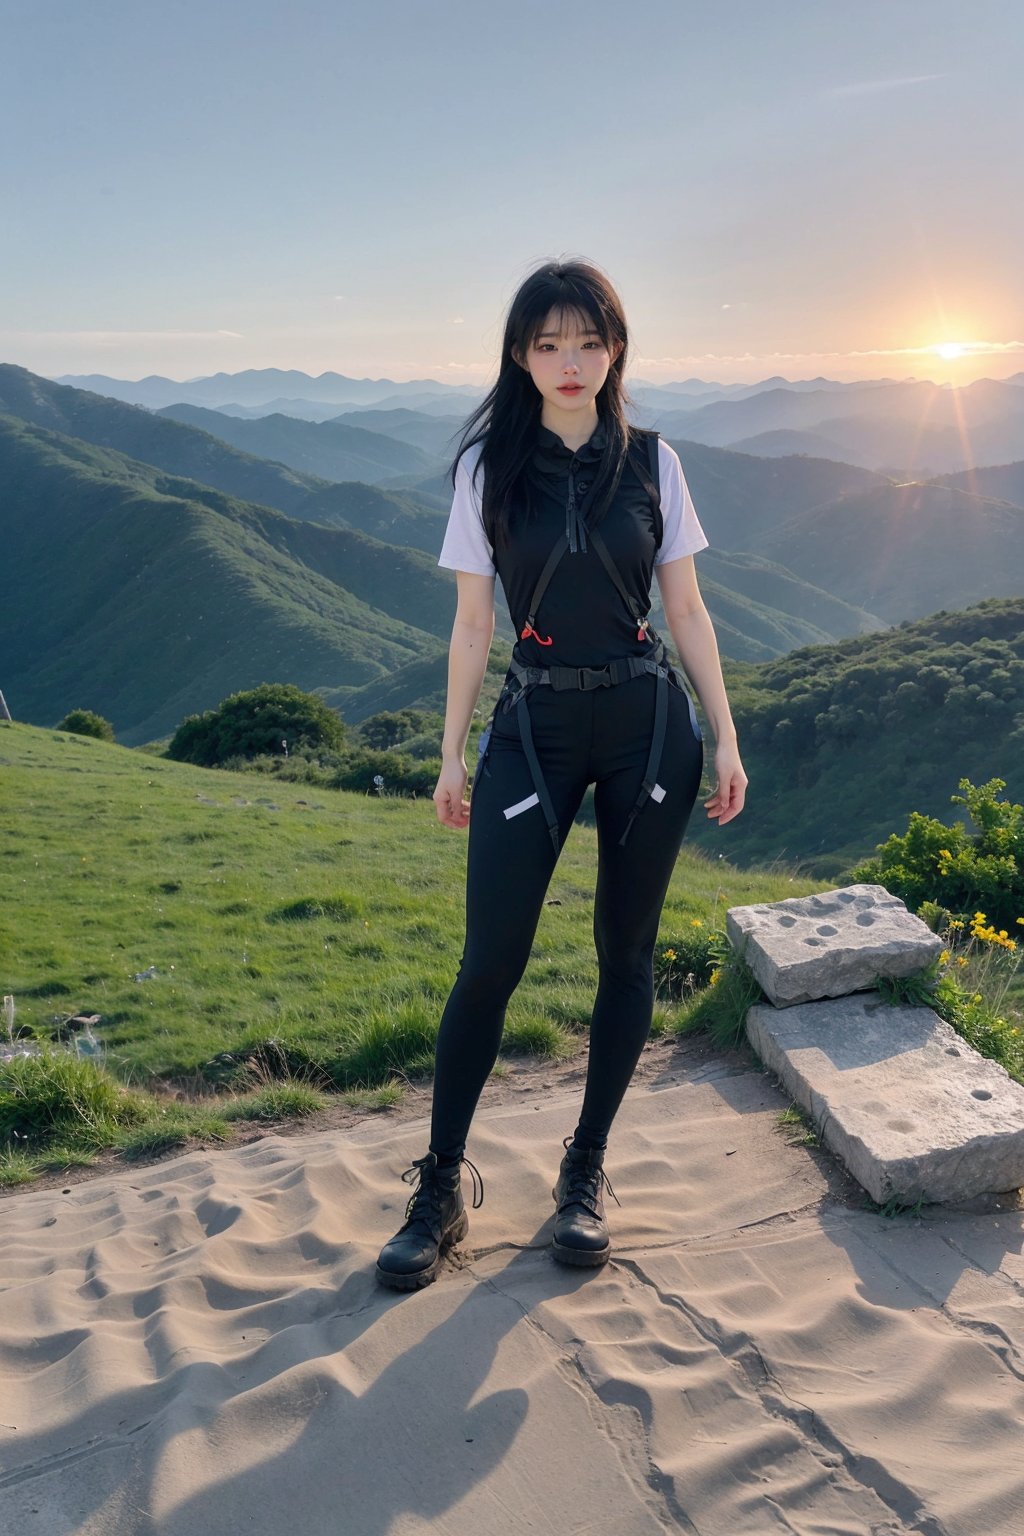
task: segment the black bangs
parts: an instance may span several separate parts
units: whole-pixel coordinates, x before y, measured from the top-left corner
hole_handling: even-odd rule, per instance
[[[604,345],[610,347],[610,338],[604,316],[595,314],[572,299],[552,295],[550,303],[537,303],[536,312],[526,320],[521,346],[524,352],[534,344],[552,313],[556,314],[558,327],[562,333],[597,331]]]

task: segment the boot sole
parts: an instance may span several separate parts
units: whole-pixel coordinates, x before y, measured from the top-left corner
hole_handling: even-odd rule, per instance
[[[385,1270],[377,1263],[375,1271],[378,1282],[390,1288],[402,1291],[410,1291],[424,1287],[434,1281],[440,1268],[443,1256],[454,1244],[460,1241],[468,1234],[469,1226],[468,1213],[464,1211],[444,1235],[439,1245],[437,1257],[424,1269],[407,1273]]]
[[[611,1254],[611,1246],[602,1250],[586,1250],[566,1247],[552,1240],[552,1255],[558,1261],[568,1265],[580,1267],[598,1267],[607,1262]]]
[[[612,1250],[610,1242],[605,1248],[598,1250],[591,1250],[569,1247],[552,1238],[552,1254],[555,1259],[565,1264],[580,1267],[597,1267],[603,1265],[610,1257]],[[556,1188],[551,1191],[557,1206],[559,1197]]]

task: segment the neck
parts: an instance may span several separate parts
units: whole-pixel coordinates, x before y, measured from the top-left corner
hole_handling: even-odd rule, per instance
[[[574,451],[588,441],[597,427],[599,419],[596,404],[592,403],[585,412],[563,410],[544,399],[540,417],[541,425],[559,436],[567,448]]]

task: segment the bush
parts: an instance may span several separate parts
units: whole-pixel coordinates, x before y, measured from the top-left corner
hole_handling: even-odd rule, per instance
[[[341,748],[346,733],[341,718],[318,697],[287,684],[263,684],[254,689],[233,694],[213,710],[187,717],[175,733],[166,751],[169,757],[203,766],[221,766],[232,758],[252,759],[264,754],[282,754],[284,741],[291,748]]]
[[[1024,807],[997,798],[1006,781],[996,778],[976,787],[965,777],[958,782],[963,793],[950,799],[966,806],[979,831],[973,836],[959,820],[952,827],[917,812],[911,812],[905,834],[893,834],[877,848],[877,856],[850,870],[850,882],[878,883],[902,900],[916,914],[928,901],[951,913],[971,913],[979,909],[988,914],[994,924],[1009,928],[1024,909]]]
[[[112,723],[93,711],[82,709],[76,709],[69,712],[55,728],[58,730],[111,742],[115,742],[115,735]]]
[[[428,732],[436,736],[435,753],[437,752],[443,727],[443,717],[431,712],[412,708],[405,708],[395,712],[382,711],[366,719],[360,727],[360,734],[367,747],[374,750],[388,750],[414,736],[420,736]]]

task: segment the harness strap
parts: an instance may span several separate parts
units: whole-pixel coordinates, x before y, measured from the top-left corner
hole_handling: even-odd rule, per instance
[[[638,639],[649,638],[647,634],[649,622],[644,614],[641,606],[629,592],[624,583],[603,539],[596,530],[591,530],[591,541],[607,573],[632,614],[638,626]]]
[[[540,645],[551,645],[554,637],[543,638],[534,627],[537,614],[553,575],[567,551],[577,549],[577,534],[584,553],[588,536],[613,584],[638,625],[637,640],[649,639],[655,648],[647,656],[619,658],[600,667],[526,667],[513,656],[509,667],[519,686],[517,692],[509,696],[505,708],[515,707],[522,744],[540,807],[543,811],[556,856],[560,853],[560,829],[536,751],[526,698],[534,686],[548,684],[557,691],[568,688],[589,689],[601,686],[613,686],[648,672],[656,676],[654,727],[642,786],[619,843],[624,846],[636,818],[655,788],[667,729],[667,692],[670,681],[687,695],[692,724],[697,732],[692,701],[677,669],[670,665],[664,643],[654,632],[649,633],[649,621],[639,601],[629,592],[597,527],[614,499],[619,483],[619,475],[590,522],[585,521],[576,502],[571,478],[566,530],[551,550],[536,583],[520,639],[535,638]],[[646,431],[647,469],[634,460],[634,466],[657,511],[657,521],[660,526],[659,432]]]
[[[619,658],[598,668],[553,666],[546,668],[525,666],[513,656],[508,667],[519,685],[518,691],[508,697],[507,709],[515,708],[522,742],[537,797],[546,820],[556,854],[560,853],[560,834],[556,813],[546,786],[533,738],[526,698],[533,687],[546,684],[558,691],[570,688],[588,690],[601,686],[612,686],[644,674],[653,674],[656,678],[654,723],[648,757],[640,791],[618,844],[624,846],[635,820],[656,787],[667,729],[668,686],[670,682],[686,694],[692,721],[694,717],[693,705],[678,669],[668,662],[666,648],[660,637],[656,637],[655,653],[650,656]]]
[[[638,624],[639,638],[643,638],[647,627],[639,608],[626,589],[603,540],[599,541],[595,529],[614,500],[624,464],[602,504],[590,521],[585,521],[573,498],[573,505],[567,512],[567,528],[554,545],[540,573],[530,600],[528,616],[519,637],[525,640],[532,635],[542,646],[552,643],[551,637],[542,638],[535,629],[536,616],[555,571],[565,554],[576,549],[576,533],[580,538],[580,548],[586,553],[588,534],[605,567]],[[645,430],[648,462],[651,474],[650,481],[634,454],[632,461],[644,487],[660,509],[660,487],[658,457],[658,432]]]
[[[635,820],[655,787],[667,728],[667,674],[659,669],[656,688],[654,726],[648,760],[640,792],[628,819],[622,836],[619,841],[620,846],[624,845]]]
[[[526,704],[528,688],[524,687],[520,691],[515,700],[521,738],[536,793],[546,820],[556,856],[560,851],[560,832],[556,813],[545,783],[533,739],[532,729]]]

